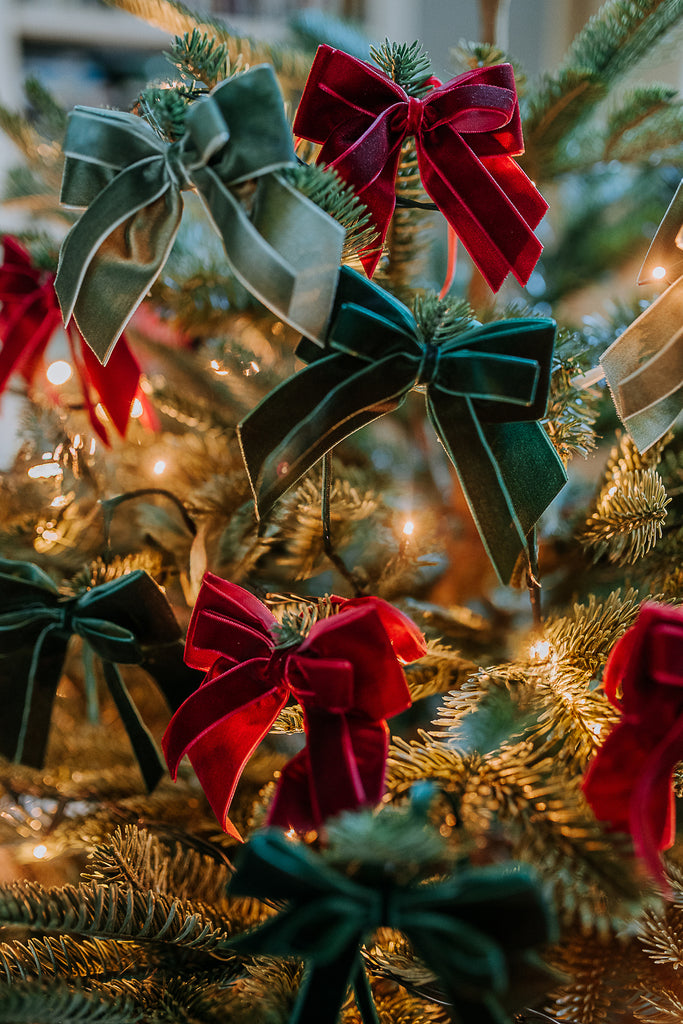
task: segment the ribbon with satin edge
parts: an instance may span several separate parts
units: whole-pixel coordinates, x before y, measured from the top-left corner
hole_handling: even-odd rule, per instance
[[[76,596],[65,597],[46,573],[32,563],[0,559],[0,689],[4,711],[0,723],[0,753],[10,759],[39,768],[43,764],[55,694],[61,677],[71,635],[79,635],[101,660],[104,677],[129,737],[148,790],[152,790],[164,773],[163,761],[155,743],[140,717],[115,664],[137,664],[151,674],[171,709],[175,710],[196,687],[199,676],[183,662],[182,633],[163,591],[146,572],[138,570],[95,587]]]
[[[0,268],[0,338],[2,342],[0,353],[0,394],[4,390],[11,375],[20,372],[28,384],[32,384],[43,365],[45,351],[62,320],[54,288],[54,275],[35,266],[28,251],[13,236],[4,236],[4,260]],[[128,423],[131,406],[139,385],[140,367],[123,335],[105,370],[92,353],[74,324],[70,323],[65,329],[75,369],[80,378],[84,404],[93,428],[105,444],[109,444],[107,433],[96,413],[96,406],[99,401],[117,431],[123,436]]]
[[[324,328],[334,292],[344,235],[343,227],[273,172],[295,162],[291,136],[274,70],[264,64],[227,80],[189,107],[184,137],[171,144],[161,141],[139,117],[118,111],[76,107],[69,119],[64,147],[66,159],[61,194],[62,204],[87,208],[63,242],[55,285],[65,322],[73,316],[86,341],[104,363],[128,321],[160,273],[175,238],[182,213],[182,189],[196,189],[224,243],[228,264],[241,283],[274,313],[304,333],[316,338]],[[253,179],[257,186],[250,215],[231,189]]]
[[[682,180],[656,232],[639,272],[638,283],[643,284],[664,281],[670,285],[683,275],[683,180]]]
[[[414,136],[420,174],[424,188],[460,238],[492,290],[497,291],[510,271],[522,285],[527,281],[543,249],[533,231],[547,210],[546,202],[513,158],[523,152],[523,138],[513,71],[509,63],[468,71],[433,90],[423,99],[412,97],[377,68],[324,44],[318,48],[294,122],[294,134],[323,146],[317,160],[333,168],[355,191],[370,212],[378,233],[378,241],[362,258],[369,276],[375,271],[396,201],[395,184],[402,144],[407,136]]]
[[[303,708],[307,745],[283,767],[269,814],[268,822],[301,831],[318,828],[323,820],[343,810],[377,802],[382,797],[388,738],[386,719],[406,709],[412,703],[398,660],[413,662],[427,651],[422,636],[413,622],[382,599],[337,600],[340,612],[316,623],[300,644],[279,649],[273,635],[278,622],[267,608],[248,591],[208,572],[204,578],[188,629],[185,656],[188,665],[208,672],[203,683],[174,714],[161,742],[173,778],[183,756],[187,753],[211,806],[225,831],[241,839],[228,817],[231,800],[245,764],[292,695]]]
[[[555,925],[535,874],[526,865],[469,869],[432,884],[401,886],[388,879],[382,887],[369,887],[332,870],[317,853],[272,829],[256,833],[235,855],[236,872],[229,884],[229,894],[287,902],[286,908],[254,930],[228,942],[237,953],[298,957],[307,961],[307,968],[289,1024],[315,1024],[337,1020],[349,986],[353,985],[363,1024],[376,1024],[378,1018],[360,952],[361,944],[380,926],[395,929],[406,935],[425,964],[435,973],[459,1024],[501,1024],[509,1019],[505,1005],[508,988],[534,947],[552,940]]]
[[[657,442],[671,429],[683,407],[683,275],[656,299],[616,340],[599,358],[609,385],[617,412],[639,451],[644,452]]]
[[[412,314],[401,302],[346,266],[342,269],[325,350],[303,339],[296,353],[310,364],[274,390],[239,425],[238,434],[259,517],[266,513],[279,497],[335,445],[362,426],[400,406],[414,386],[424,386],[429,419],[456,470],[486,550],[501,580],[508,580],[527,535],[567,479],[562,463],[538,419],[545,413],[555,332],[554,321],[542,318],[524,318],[495,322],[458,334],[439,345],[422,341]]]
[[[621,717],[591,761],[583,783],[584,792],[597,818],[608,823],[612,829],[632,834],[636,853],[642,858],[651,874],[664,885],[665,880],[658,852],[672,846],[675,833],[675,817],[672,775],[675,767],[683,758],[683,609],[651,603],[642,606],[635,623],[615,645],[606,664],[603,683],[608,700],[621,712]]]

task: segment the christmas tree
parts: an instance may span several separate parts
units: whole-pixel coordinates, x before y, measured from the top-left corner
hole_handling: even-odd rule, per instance
[[[297,18],[297,47],[244,38],[173,0],[111,0],[169,32],[169,76],[144,88],[126,113],[83,105],[67,113],[37,80],[27,81],[25,111],[0,110],[0,124],[26,159],[8,178],[5,201],[30,214],[30,228],[4,237],[0,287],[0,386],[22,397],[19,449],[0,481],[0,837],[0,1021],[310,1022],[638,1021],[663,1024],[683,1017],[683,876],[674,815],[683,750],[683,449],[675,425],[682,403],[683,107],[674,89],[636,82],[638,66],[680,37],[683,0],[609,0],[577,36],[557,71],[534,81],[493,43],[460,44],[453,79],[438,83],[420,43],[369,46],[357,30],[331,19]]]

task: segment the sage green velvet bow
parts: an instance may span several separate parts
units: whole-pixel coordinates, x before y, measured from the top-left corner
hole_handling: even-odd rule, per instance
[[[237,953],[298,957],[309,962],[289,1024],[316,1024],[336,1021],[349,985],[353,985],[364,1024],[378,1021],[360,953],[361,944],[380,926],[395,929],[406,935],[423,961],[435,974],[459,1024],[498,1024],[509,1019],[504,1008],[506,991],[533,947],[552,939],[553,921],[534,873],[524,866],[471,869],[429,885],[402,886],[385,879],[379,888],[361,884],[331,869],[319,855],[272,829],[255,834],[235,855],[236,872],[229,885],[230,894],[287,902],[286,907],[255,930],[228,942]]]
[[[346,266],[341,272],[325,350],[304,339],[296,351],[309,365],[269,394],[237,428],[259,517],[327,451],[358,428],[401,405],[413,388],[424,388],[428,415],[458,475],[485,547],[502,581],[508,580],[526,536],[567,479],[563,465],[538,420],[545,412],[555,331],[554,321],[541,318],[512,319],[470,329],[438,344],[424,342],[410,310],[391,295]]]
[[[78,107],[70,114],[64,147],[66,159],[61,194],[62,204],[87,208],[62,245],[55,287],[66,323],[72,314],[83,336],[102,362],[106,360],[121,332],[159,274],[175,239],[182,214],[181,190],[195,188],[223,240],[230,268],[247,289],[281,318],[315,338],[325,327],[334,292],[345,229],[273,172],[295,161],[291,134],[273,69],[263,64],[225,81],[189,108],[184,137],[169,145],[158,138],[139,117],[118,111]],[[231,189],[254,178],[258,182],[250,216]]]
[[[0,689],[3,711],[0,721],[0,753],[13,760],[39,768],[43,763],[55,693],[61,677],[70,637],[78,634],[101,659],[105,679],[127,731],[148,789],[153,789],[166,769],[155,743],[141,719],[115,664],[138,664],[153,676],[171,709],[175,711],[200,682],[200,675],[184,665],[182,633],[163,591],[145,571],[134,571],[75,596],[65,597],[46,573],[32,563],[0,559]]]

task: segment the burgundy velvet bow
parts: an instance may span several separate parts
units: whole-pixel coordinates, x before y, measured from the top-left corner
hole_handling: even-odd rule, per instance
[[[637,854],[643,859],[652,875],[664,883],[664,878],[658,851],[669,848],[674,841],[675,820],[672,772],[677,763],[683,759],[683,609],[650,603],[643,606],[634,625],[617,643],[610,654],[604,673],[604,688],[611,703],[623,713],[592,761],[583,782],[584,792],[596,815],[616,830],[631,833]]]
[[[54,274],[35,267],[28,251],[13,236],[4,236],[4,261],[0,268],[0,336],[2,343],[0,354],[0,394],[4,390],[11,375],[18,370],[30,385],[43,365],[44,353],[55,331],[62,326],[62,317],[54,289]],[[70,323],[66,330],[74,366],[81,380],[84,402],[93,428],[104,443],[109,443],[106,432],[94,409],[99,400],[113,424],[121,435],[125,433],[131,406],[138,387],[140,368],[125,339],[120,340],[105,369],[93,354],[74,324]]]
[[[512,157],[524,152],[521,123],[512,67],[505,64],[471,70],[436,88],[423,99],[412,97],[379,70],[341,51],[322,44],[317,51],[294,123],[295,135],[323,145],[317,160],[334,168],[354,189],[369,209],[379,234],[378,242],[362,259],[369,276],[374,272],[395,205],[394,187],[403,139],[414,135],[421,179],[426,190],[461,239],[492,290],[498,290],[509,272],[525,285],[543,249],[533,232],[548,207],[536,188]]]
[[[161,742],[173,778],[183,755],[187,753],[215,814],[226,831],[241,838],[227,816],[237,782],[250,755],[268,731],[291,695],[303,708],[307,745],[283,767],[269,814],[269,823],[302,831],[318,828],[323,820],[343,810],[378,802],[383,792],[388,730],[385,719],[406,709],[412,702],[398,661],[411,662],[425,654],[424,639],[413,622],[381,599],[336,600],[342,606],[337,614],[316,623],[301,644],[279,649],[272,634],[277,620],[257,598],[241,588],[207,572],[204,578],[188,629],[185,660],[192,667],[208,671],[204,682],[176,711]]]

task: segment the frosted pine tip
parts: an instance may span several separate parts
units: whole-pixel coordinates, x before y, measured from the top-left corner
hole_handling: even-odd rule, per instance
[[[64,360],[56,360],[49,365],[46,371],[46,376],[49,382],[56,386],[66,383],[72,377],[73,370],[70,364]]]
[[[656,266],[652,271],[652,278],[659,280],[665,278],[666,274],[666,268],[662,266]]]

